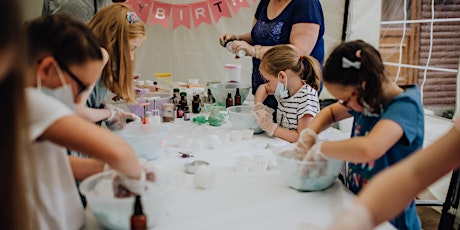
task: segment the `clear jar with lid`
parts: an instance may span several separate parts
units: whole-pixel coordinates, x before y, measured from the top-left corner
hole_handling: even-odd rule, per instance
[[[162,121],[165,122],[173,122],[175,119],[175,114],[174,110],[175,106],[173,103],[166,103],[162,104],[162,110],[163,114]]]

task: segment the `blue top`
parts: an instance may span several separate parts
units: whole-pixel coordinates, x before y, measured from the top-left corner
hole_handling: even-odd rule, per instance
[[[95,85],[93,90],[89,96],[86,102],[86,104],[89,108],[93,108],[97,109],[101,108],[101,105],[104,101],[105,96],[106,96],[108,91],[106,87],[104,85],[101,79],[99,79]]]
[[[362,163],[357,163],[347,162],[347,169],[346,182],[348,187],[353,193],[357,194],[375,174],[405,158],[418,149],[422,147],[424,136],[424,118],[423,107],[421,101],[421,95],[418,87],[414,85],[403,87],[405,91],[391,100],[384,108],[383,113],[378,117],[373,117],[365,116],[361,113],[354,111],[350,111],[354,118],[352,136],[366,136],[378,121],[386,119],[391,120],[400,125],[404,133],[400,140],[378,159],[372,162]],[[421,229],[421,225],[415,208],[415,204],[413,201],[403,213],[390,222],[399,229]]]
[[[270,0],[261,0],[257,8],[255,15],[256,23],[252,29],[251,34],[253,45],[270,46],[281,44],[290,44],[290,37],[292,26],[297,23],[314,23],[320,25],[320,29],[316,43],[310,55],[317,59],[322,65],[324,57],[324,42],[323,38],[324,32],[324,20],[322,8],[319,0],[292,0],[278,16],[271,20],[267,18],[267,7]],[[253,58],[252,87],[252,92],[254,95],[258,87],[258,86],[264,83],[263,79],[259,72],[260,59]]]

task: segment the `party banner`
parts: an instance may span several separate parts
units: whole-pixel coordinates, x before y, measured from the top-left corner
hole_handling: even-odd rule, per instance
[[[204,1],[206,2],[199,2],[192,4],[191,5],[192,16],[194,23],[194,27],[196,28],[202,23],[206,23],[210,25],[212,24],[211,20],[210,13],[208,5],[208,2]]]
[[[245,7],[250,7],[247,1],[248,0],[227,0],[228,3],[232,9],[234,13],[235,16],[238,12],[240,8]]]
[[[172,5],[167,3],[156,1],[152,1],[154,2],[152,12],[150,23],[150,25],[156,24],[157,23],[161,24],[167,29],[168,27],[171,9],[171,7]]]
[[[150,0],[129,0],[125,3],[127,4],[137,13],[140,19],[144,22],[146,22],[150,13],[151,7],[153,4],[154,3]]]
[[[181,25],[183,25],[186,27],[190,29],[191,27],[190,10],[190,6],[188,5],[183,5],[179,4],[177,5],[173,5],[172,7],[173,29],[175,29]]]
[[[232,16],[230,9],[231,8],[235,16],[242,7],[250,7],[248,1],[249,0],[208,0],[187,4],[173,4],[152,0],[129,0],[124,3],[128,5],[138,14],[142,21],[147,22],[149,15],[150,17],[150,25],[156,24],[160,24],[168,30],[170,17],[172,18],[172,28],[175,29],[182,25],[190,29],[193,20],[194,28],[197,28],[200,24],[204,23],[212,25],[211,14],[216,24],[223,17],[227,17],[231,18]],[[255,4],[257,0],[252,0]]]
[[[223,16],[231,18],[231,16],[229,8],[225,1],[226,0],[211,0],[209,3],[215,23],[217,23],[220,19]]]

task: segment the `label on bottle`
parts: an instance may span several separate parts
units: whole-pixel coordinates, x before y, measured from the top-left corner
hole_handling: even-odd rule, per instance
[[[184,113],[184,115],[183,116],[185,121],[191,120],[190,119],[191,115],[189,114],[191,113]]]

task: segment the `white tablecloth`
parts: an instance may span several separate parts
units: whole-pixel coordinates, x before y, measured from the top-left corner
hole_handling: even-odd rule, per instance
[[[256,134],[252,139],[237,141],[226,141],[217,149],[211,149],[205,142],[209,135],[216,134],[222,135],[231,131],[231,126],[229,122],[220,127],[212,127],[207,124],[199,126],[189,121],[176,120],[174,124],[169,124],[172,128],[171,136],[181,139],[180,134],[188,134],[188,144],[182,138],[179,145],[194,145],[193,158],[185,159],[180,158],[179,152],[190,150],[175,146],[171,146],[178,141],[170,141],[162,158],[153,162],[159,167],[166,168],[172,173],[175,180],[173,190],[170,194],[166,210],[153,229],[160,230],[181,230],[188,229],[223,230],[228,229],[237,230],[304,229],[320,229],[328,224],[343,205],[351,202],[354,196],[338,180],[328,189],[318,192],[300,192],[286,186],[276,168],[275,159],[270,150],[265,148],[268,142],[276,146],[286,144],[284,140],[269,137],[265,134]],[[190,159],[202,159],[210,163],[210,167],[217,174],[214,186],[209,189],[199,189],[194,186],[193,175],[184,173],[183,168],[184,163]],[[240,156],[262,155],[270,159],[271,169],[266,171],[250,172],[237,172],[234,167]],[[101,229],[88,207],[86,211],[87,219],[85,229]],[[385,223],[377,229],[394,229],[390,224]]]

